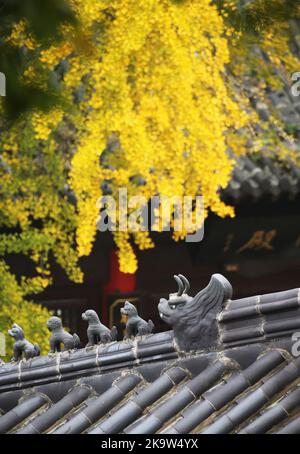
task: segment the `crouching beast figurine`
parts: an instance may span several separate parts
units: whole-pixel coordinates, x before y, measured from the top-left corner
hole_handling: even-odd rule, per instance
[[[40,350],[39,346],[31,343],[27,340],[25,338],[24,332],[22,328],[16,324],[13,324],[12,329],[8,330],[8,334],[16,340],[13,346],[14,358],[13,356],[12,361],[18,361],[22,359],[22,355],[27,360],[36,357],[40,355]]]
[[[111,330],[102,324],[97,314],[94,310],[86,310],[82,315],[82,319],[88,322],[88,327],[87,332],[88,342],[87,347],[95,345],[99,343],[106,343],[114,341],[117,339],[117,329],[114,325]]]
[[[128,318],[126,326],[126,334],[124,338],[125,340],[133,336],[140,335],[140,336],[150,334],[154,331],[154,324],[150,319],[148,322],[142,319],[138,314],[136,307],[132,304],[130,302],[126,301],[123,308],[121,308],[121,313],[127,316]]]
[[[61,351],[61,346],[64,345],[63,351],[74,349],[80,347],[80,340],[77,334],[71,334],[64,330],[61,319],[59,317],[53,316],[47,322],[47,328],[51,331],[52,335],[50,339],[50,353],[59,352]]]
[[[232,287],[228,280],[221,274],[213,274],[207,287],[202,290],[193,297],[189,296],[188,293],[190,286],[188,280],[181,274],[173,276],[178,285],[178,292],[169,295],[169,299],[161,298],[158,307],[160,318],[172,327],[174,332],[174,337],[180,349],[184,351],[197,350],[217,344],[218,338],[217,314],[220,312],[226,300],[232,298]]]

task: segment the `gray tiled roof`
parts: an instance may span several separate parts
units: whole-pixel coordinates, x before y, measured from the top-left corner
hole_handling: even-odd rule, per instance
[[[228,346],[232,346],[252,343],[269,339],[287,336],[300,329],[300,289],[296,288],[291,290],[261,295],[257,295],[235,300],[228,300],[223,311],[218,316],[221,341]]]
[[[227,351],[222,354],[202,352],[197,355],[187,355],[174,361],[160,362],[150,368],[145,365],[136,368],[88,377],[62,383],[58,393],[50,384],[17,392],[0,394],[0,407],[3,413],[0,417],[0,433],[31,434],[47,433],[62,434],[90,433],[97,434],[144,434],[157,433],[176,434],[199,433],[267,433],[288,432],[299,433],[300,395],[298,386],[300,375],[300,358],[296,359],[291,357],[287,350],[275,345],[264,348],[243,347]],[[242,360],[246,353],[252,357],[246,365]]]
[[[174,332],[170,331],[82,349],[57,353],[0,366],[0,433],[96,433],[100,434],[135,433],[159,433],[176,434],[199,433],[250,433],[300,431],[298,418],[300,414],[300,357],[292,357],[292,334],[300,329],[300,311],[299,288],[291,290],[234,300],[227,299],[217,315],[218,331],[216,343],[198,350],[180,351]]]
[[[0,395],[6,392],[29,388],[33,386],[40,386],[44,384],[77,379],[83,376],[92,376],[96,374],[105,374],[111,371],[117,370],[121,371],[143,365],[147,365],[162,362],[166,363],[178,360],[182,354],[176,342],[173,331],[168,331],[123,341],[110,343],[87,348],[63,352],[16,363],[8,363],[0,366]],[[217,316],[218,330],[218,339],[216,339],[216,346],[210,350],[224,351],[224,349],[259,343],[263,344],[281,339],[290,338],[295,331],[300,330],[300,288],[285,291],[236,299],[227,299]]]
[[[232,173],[231,179],[227,187],[223,190],[222,195],[232,203],[235,203],[247,199],[258,200],[264,197],[268,197],[272,200],[275,200],[282,196],[291,200],[300,194],[300,168],[291,162],[280,163],[277,159],[261,154],[257,155],[248,154],[235,159],[236,164]]]

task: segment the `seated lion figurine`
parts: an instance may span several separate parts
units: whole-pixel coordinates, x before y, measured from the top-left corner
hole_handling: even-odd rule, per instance
[[[76,334],[71,335],[71,334],[64,330],[61,319],[57,316],[53,316],[47,321],[47,325],[48,329],[53,333],[50,339],[50,353],[59,352],[61,351],[61,346],[64,345],[63,351],[71,350],[80,347],[80,340],[78,335]]]
[[[142,319],[138,314],[137,308],[132,304],[128,301],[126,301],[123,308],[121,308],[121,313],[128,317],[126,325],[126,334],[124,340],[134,336],[140,335],[138,336],[148,335],[152,333],[154,329],[154,324],[150,319],[148,322]]]
[[[14,358],[13,356],[12,361],[18,361],[22,359],[22,355],[27,360],[36,357],[40,355],[40,349],[38,345],[34,345],[27,340],[26,341],[23,329],[15,323],[9,331],[8,329],[8,334],[16,340],[13,346]]]
[[[114,341],[117,339],[117,329],[114,325],[111,330],[102,324],[97,314],[94,310],[86,310],[82,315],[82,319],[88,322],[88,327],[87,332],[88,342],[87,347],[95,345],[99,343],[106,343]]]

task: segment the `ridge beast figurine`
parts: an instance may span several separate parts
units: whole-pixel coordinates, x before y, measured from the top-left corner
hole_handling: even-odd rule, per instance
[[[173,276],[178,286],[178,292],[169,295],[169,299],[161,298],[158,307],[160,318],[172,327],[174,332],[174,337],[180,349],[184,351],[197,350],[217,344],[218,336],[217,314],[221,311],[225,301],[232,298],[232,287],[228,280],[221,274],[213,274],[207,287],[202,290],[193,297],[189,296],[188,293],[190,286],[189,282],[182,274]]]
[[[27,340],[26,341],[23,329],[15,323],[9,331],[8,329],[8,334],[16,340],[13,346],[14,358],[13,356],[12,361],[18,361],[22,359],[22,355],[27,360],[36,357],[40,355],[40,349],[38,345],[34,345]]]
[[[88,322],[88,327],[87,332],[88,342],[87,346],[91,346],[95,345],[99,343],[106,343],[111,342],[117,340],[117,329],[114,325],[111,330],[102,324],[97,314],[94,310],[88,310],[82,313],[82,319]]]
[[[57,316],[53,316],[47,321],[47,325],[48,329],[53,333],[50,339],[50,353],[59,352],[61,351],[61,345],[65,346],[64,347],[63,351],[69,350],[80,347],[80,340],[77,334],[71,334],[64,330],[61,319]]]
[[[136,307],[132,304],[130,302],[126,301],[123,308],[121,308],[121,314],[129,316],[126,325],[126,334],[124,338],[125,340],[133,336],[140,335],[140,336],[150,334],[154,331],[154,324],[150,319],[148,322],[142,319],[138,314]]]

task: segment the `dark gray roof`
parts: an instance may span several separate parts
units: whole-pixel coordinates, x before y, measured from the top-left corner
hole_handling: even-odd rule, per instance
[[[88,376],[96,374],[104,374],[110,371],[131,368],[143,364],[154,363],[158,361],[167,361],[173,359],[178,358],[179,354],[174,345],[173,332],[167,332],[148,336],[144,340],[143,338],[119,342],[114,342],[107,345],[100,345],[83,349],[61,352],[42,357],[38,357],[27,361],[23,360],[18,363],[10,363],[3,365],[0,369],[0,392],[12,391],[20,389],[24,389],[34,386],[79,378],[83,376]]]
[[[300,289],[296,288],[290,290],[262,295],[258,295],[235,300],[229,300],[226,304],[225,309],[218,315],[221,341],[228,346],[247,344],[264,340],[292,335],[293,332],[300,328]]]
[[[164,433],[177,434],[200,433],[257,433],[287,431],[299,431],[300,399],[300,357],[292,357],[292,334],[300,329],[300,301],[298,288],[286,291],[234,300],[230,299],[232,292],[215,292],[223,283],[228,291],[229,282],[222,275],[213,275],[209,285],[193,298],[184,293],[185,315],[190,307],[195,311],[195,301],[203,305],[207,299],[212,304],[215,300],[224,304],[213,318],[217,321],[216,338],[207,337],[212,343],[204,347],[182,351],[174,330],[76,350],[60,352],[0,366],[0,433],[94,433],[103,434],[132,433]],[[174,304],[174,294],[170,294],[170,302]]]
[[[268,155],[264,156],[263,152],[260,154],[250,154],[239,157],[235,159],[236,164],[232,173],[231,179],[228,185],[221,195],[227,200],[228,198],[231,203],[236,203],[248,199],[258,201],[259,199],[267,197],[272,200],[276,200],[282,196],[289,199],[293,199],[300,194],[300,168],[291,161],[282,163]]]
[[[97,374],[103,374],[116,370],[124,370],[146,364],[152,364],[158,362],[166,362],[180,358],[183,353],[178,346],[172,330],[124,341],[80,349],[53,354],[43,357],[38,357],[27,361],[23,360],[18,363],[10,363],[0,366],[0,393],[10,391],[23,389],[54,382],[64,381]],[[215,346],[201,351],[222,351],[227,348],[258,343],[263,343],[287,337],[290,339],[295,330],[300,330],[300,291],[298,287],[290,290],[262,295],[257,295],[235,300],[226,300],[224,309],[217,315],[218,323],[218,338]]]
[[[130,369],[82,378],[56,384],[56,389],[50,384],[21,391],[8,392],[0,394],[0,407],[2,411],[0,418],[0,433],[33,434],[45,433],[64,434],[88,433],[101,434],[144,434],[157,433],[176,434],[199,433],[268,433],[286,432],[299,433],[300,393],[298,386],[300,374],[300,358],[294,359],[280,344],[264,347],[241,347],[222,353],[203,353],[186,355],[174,361],[160,362],[150,367],[145,365]]]

